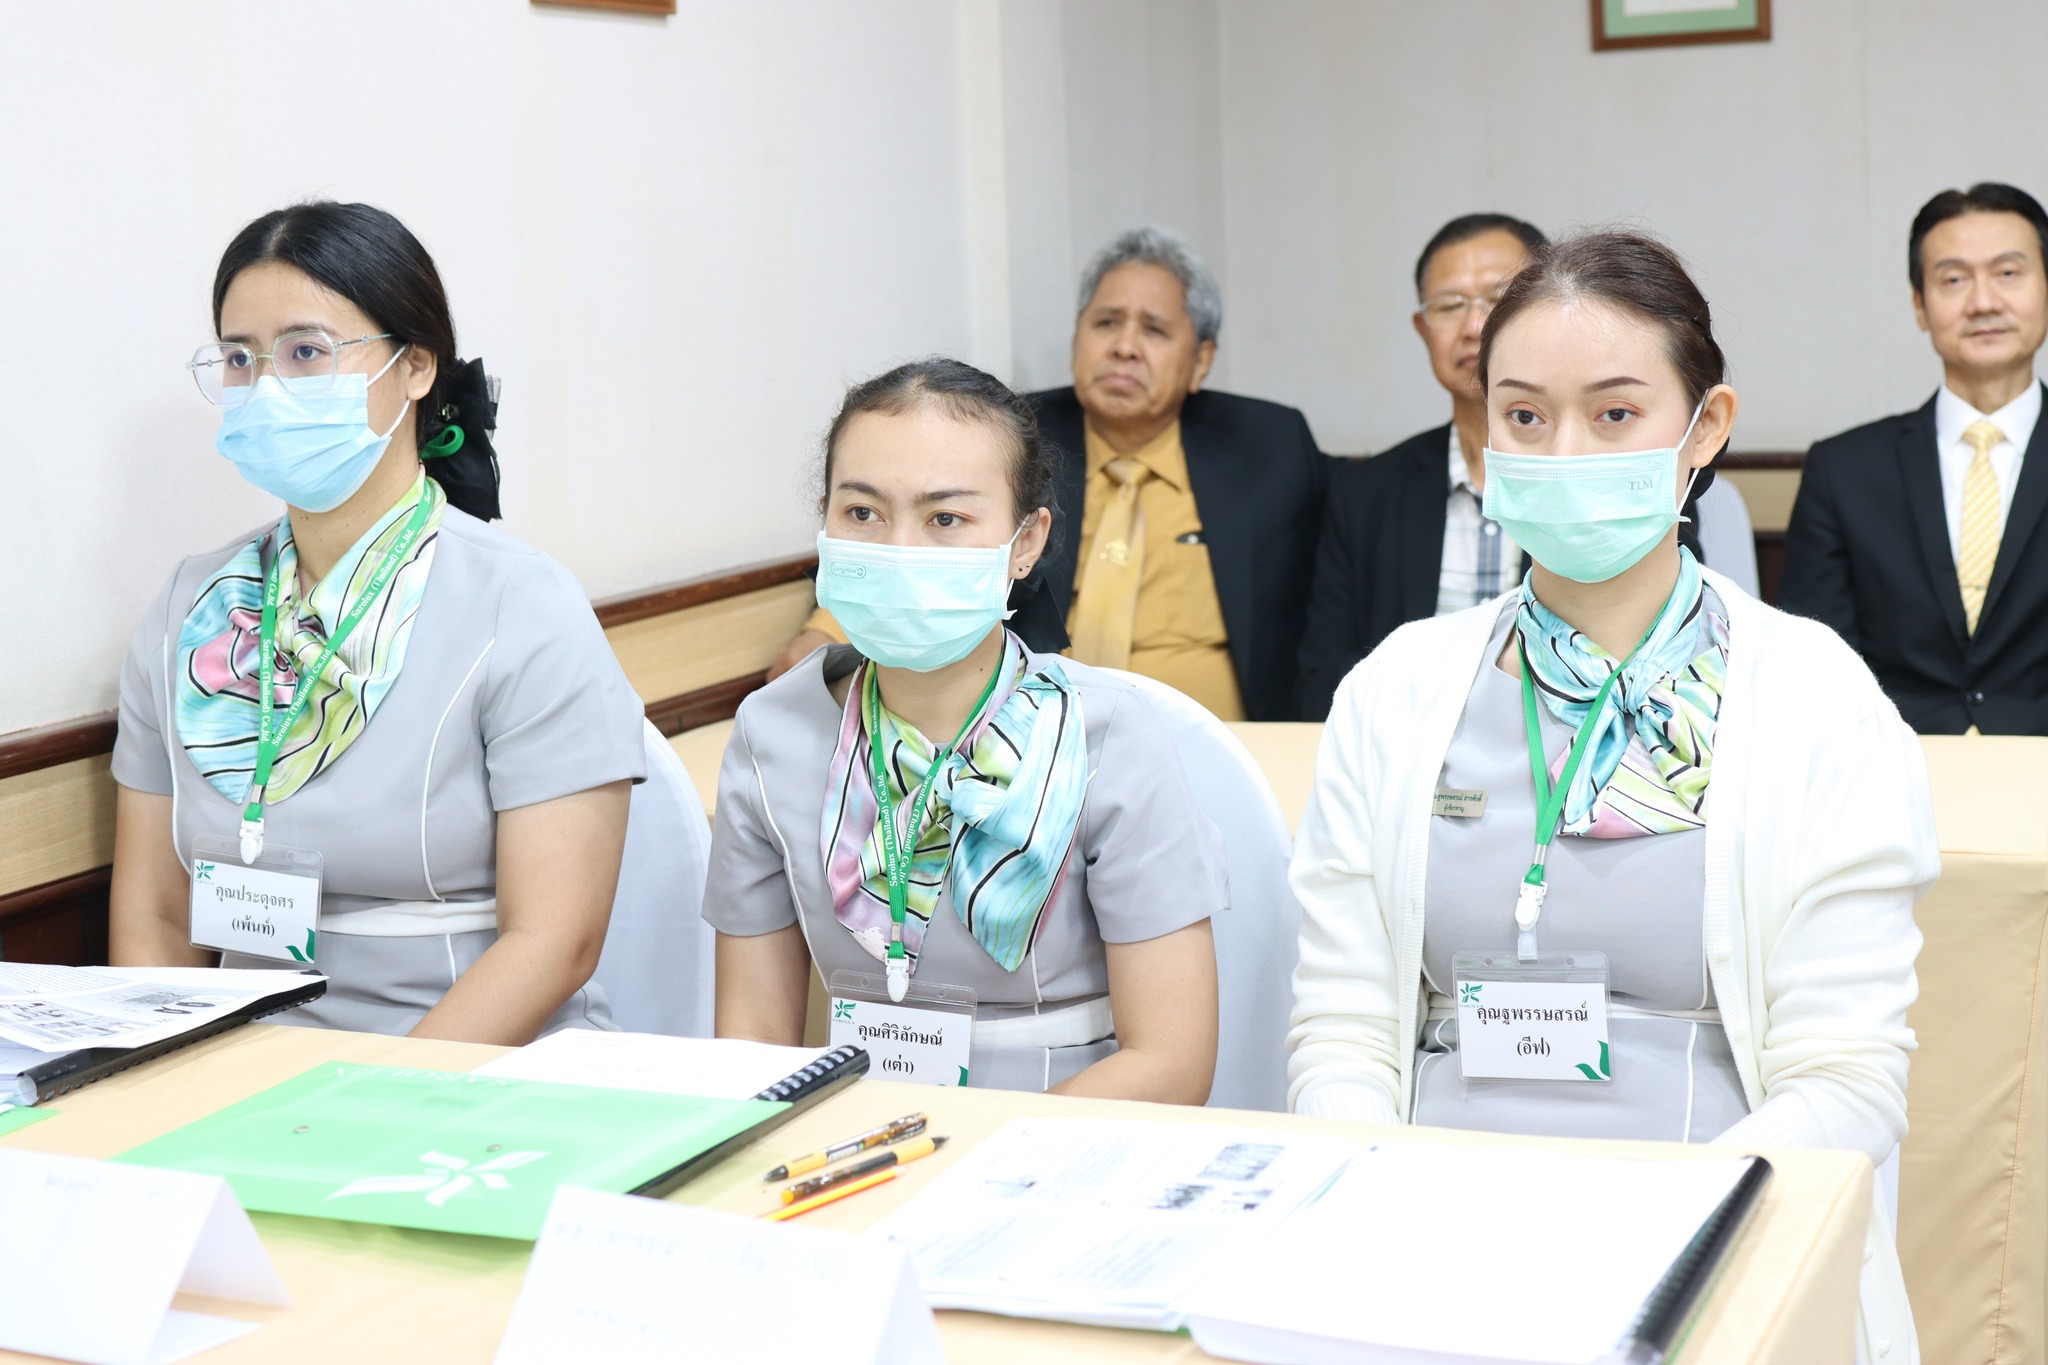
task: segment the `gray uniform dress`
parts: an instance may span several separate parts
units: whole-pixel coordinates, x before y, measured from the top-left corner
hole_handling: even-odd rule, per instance
[[[495,940],[496,813],[645,775],[641,709],[572,574],[524,543],[452,507],[446,510],[401,673],[368,725],[330,766],[298,792],[265,808],[266,843],[316,850],[325,859],[316,967],[331,978],[326,997],[277,1021],[394,1034],[407,1033]],[[178,741],[171,702],[179,633],[197,590],[254,535],[183,562],[143,619],[124,663],[113,776],[124,787],[173,797],[177,855],[188,864],[195,835],[235,836],[242,811],[201,776]],[[543,1032],[570,1024],[611,1027],[601,992],[585,986],[556,1011]],[[224,966],[277,966],[263,959],[228,953]]]
[[[978,1022],[1036,1015],[1106,998],[1108,979],[1104,945],[1153,939],[1212,917],[1228,908],[1227,874],[1220,833],[1197,806],[1171,739],[1143,696],[1121,679],[1064,658],[1058,661],[1078,692],[1085,726],[1090,777],[1076,839],[1080,852],[1047,912],[1036,942],[1014,973],[994,961],[959,920],[948,889],[942,892],[925,937],[913,984],[964,986],[976,992]],[[739,937],[766,934],[800,922],[822,979],[840,970],[879,975],[882,968],[835,918],[821,849],[824,806],[844,711],[827,688],[861,662],[853,648],[841,645],[815,654],[742,704],[722,766],[703,915],[716,930]],[[1056,1047],[985,1047],[979,1035],[969,1058],[973,1085],[1042,1091],[1114,1052],[1113,1032]],[[1031,655],[1034,670],[1050,660]]]
[[[1538,944],[1544,952],[1578,949],[1605,952],[1609,959],[1613,1081],[1606,1083],[1465,1080],[1460,1076],[1455,1018],[1450,1006],[1453,955],[1466,950],[1515,951],[1513,907],[1534,846],[1535,812],[1520,680],[1496,666],[1515,617],[1510,607],[1497,625],[1445,760],[1440,786],[1487,793],[1484,815],[1474,819],[1433,816],[1425,888],[1424,978],[1433,1005],[1415,1060],[1414,1122],[1438,1126],[1554,1136],[1709,1141],[1749,1112],[1711,991],[1703,941],[1704,831],[1615,839],[1556,836],[1551,845]],[[1543,744],[1552,761],[1571,744],[1573,732],[1540,707]],[[1726,614],[1709,589],[1706,608]]]

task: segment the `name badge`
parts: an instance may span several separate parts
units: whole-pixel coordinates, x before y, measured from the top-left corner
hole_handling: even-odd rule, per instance
[[[1613,1076],[1608,1014],[1607,960],[1603,952],[1543,953],[1532,963],[1519,963],[1514,953],[1465,952],[1454,955],[1453,972],[1458,1024],[1458,1050],[1463,1078],[1609,1083]]]
[[[903,1003],[888,1000],[885,977],[836,970],[828,983],[830,998],[830,1046],[858,1045],[869,1052],[872,1076],[882,1079],[946,1086],[967,1086],[969,1075],[976,993],[966,988],[912,983]]]
[[[237,839],[201,835],[194,839],[191,866],[190,941],[196,946],[306,964],[315,961],[323,861],[319,852],[268,843],[252,864],[243,864]]]
[[[1482,791],[1437,788],[1433,794],[1432,816],[1468,819],[1476,819],[1483,815],[1487,804],[1487,794]]]

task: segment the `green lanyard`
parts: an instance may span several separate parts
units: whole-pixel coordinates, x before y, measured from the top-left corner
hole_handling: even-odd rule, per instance
[[[266,578],[261,621],[259,669],[259,731],[256,766],[241,826],[241,851],[245,864],[253,862],[262,850],[264,793],[286,736],[312,702],[318,681],[343,643],[380,598],[422,532],[432,513],[432,498],[424,493],[374,574],[339,621],[311,669],[300,672],[292,700],[280,715],[273,705],[278,605],[281,593],[282,553],[274,557]]]
[[[862,707],[869,741],[871,775],[879,809],[885,874],[888,886],[891,932],[887,950],[887,973],[891,1000],[902,1001],[908,985],[908,963],[903,939],[911,865],[929,799],[939,774],[991,698],[1007,664],[1007,652],[999,662],[952,743],[935,754],[911,801],[908,848],[901,845],[896,818],[897,806],[891,794],[880,736],[880,703],[877,670],[870,664],[865,673]]]
[[[1606,704],[1620,676],[1655,631],[1663,611],[1626,657],[1617,665],[1598,690],[1576,734],[1555,788],[1550,784],[1539,723],[1538,701],[1525,643],[1517,630],[1517,645],[1521,666],[1521,684],[1531,769],[1537,801],[1535,845],[1531,863],[1518,892],[1515,915],[1518,932],[1517,958],[1525,963],[1537,958],[1535,930],[1547,892],[1545,870],[1549,848],[1561,821],[1569,790],[1600,725]]]

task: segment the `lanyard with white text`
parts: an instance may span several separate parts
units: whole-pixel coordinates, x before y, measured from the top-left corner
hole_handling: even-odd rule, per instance
[[[1545,871],[1549,846],[1559,826],[1572,782],[1600,727],[1606,703],[1622,673],[1656,629],[1656,620],[1635,647],[1617,664],[1597,692],[1573,740],[1557,783],[1551,786],[1542,740],[1535,687],[1525,643],[1517,629],[1517,646],[1520,657],[1522,691],[1531,768],[1537,801],[1535,844],[1532,862],[1518,890],[1515,919],[1518,931],[1517,960],[1530,963],[1537,958],[1535,930],[1547,892]]]
[[[998,664],[951,745],[933,755],[930,766],[914,794],[909,813],[909,846],[903,847],[898,832],[895,803],[888,783],[887,762],[880,739],[880,703],[877,672],[873,665],[867,667],[863,691],[863,709],[869,744],[871,776],[879,809],[885,875],[888,887],[891,930],[886,959],[887,983],[891,1001],[902,1002],[908,990],[909,967],[903,937],[911,863],[921,831],[924,814],[938,776],[992,696],[1007,662],[1006,655]]]
[[[261,621],[259,668],[259,730],[256,765],[240,827],[240,850],[245,864],[252,863],[262,852],[264,792],[286,736],[310,704],[329,663],[353,630],[374,606],[410,552],[432,514],[432,498],[423,495],[372,576],[339,621],[311,669],[299,671],[292,700],[281,715],[275,711],[274,690],[277,620],[281,583],[282,553],[274,557],[266,578]]]

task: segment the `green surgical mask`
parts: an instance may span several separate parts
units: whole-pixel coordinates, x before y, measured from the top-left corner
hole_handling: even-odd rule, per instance
[[[1640,562],[1674,525],[1697,472],[1686,480],[1684,495],[1677,492],[1678,463],[1705,403],[1703,398],[1677,447],[1629,453],[1564,456],[1535,456],[1485,450],[1484,512],[1545,569],[1578,582],[1595,583],[1614,578]]]

